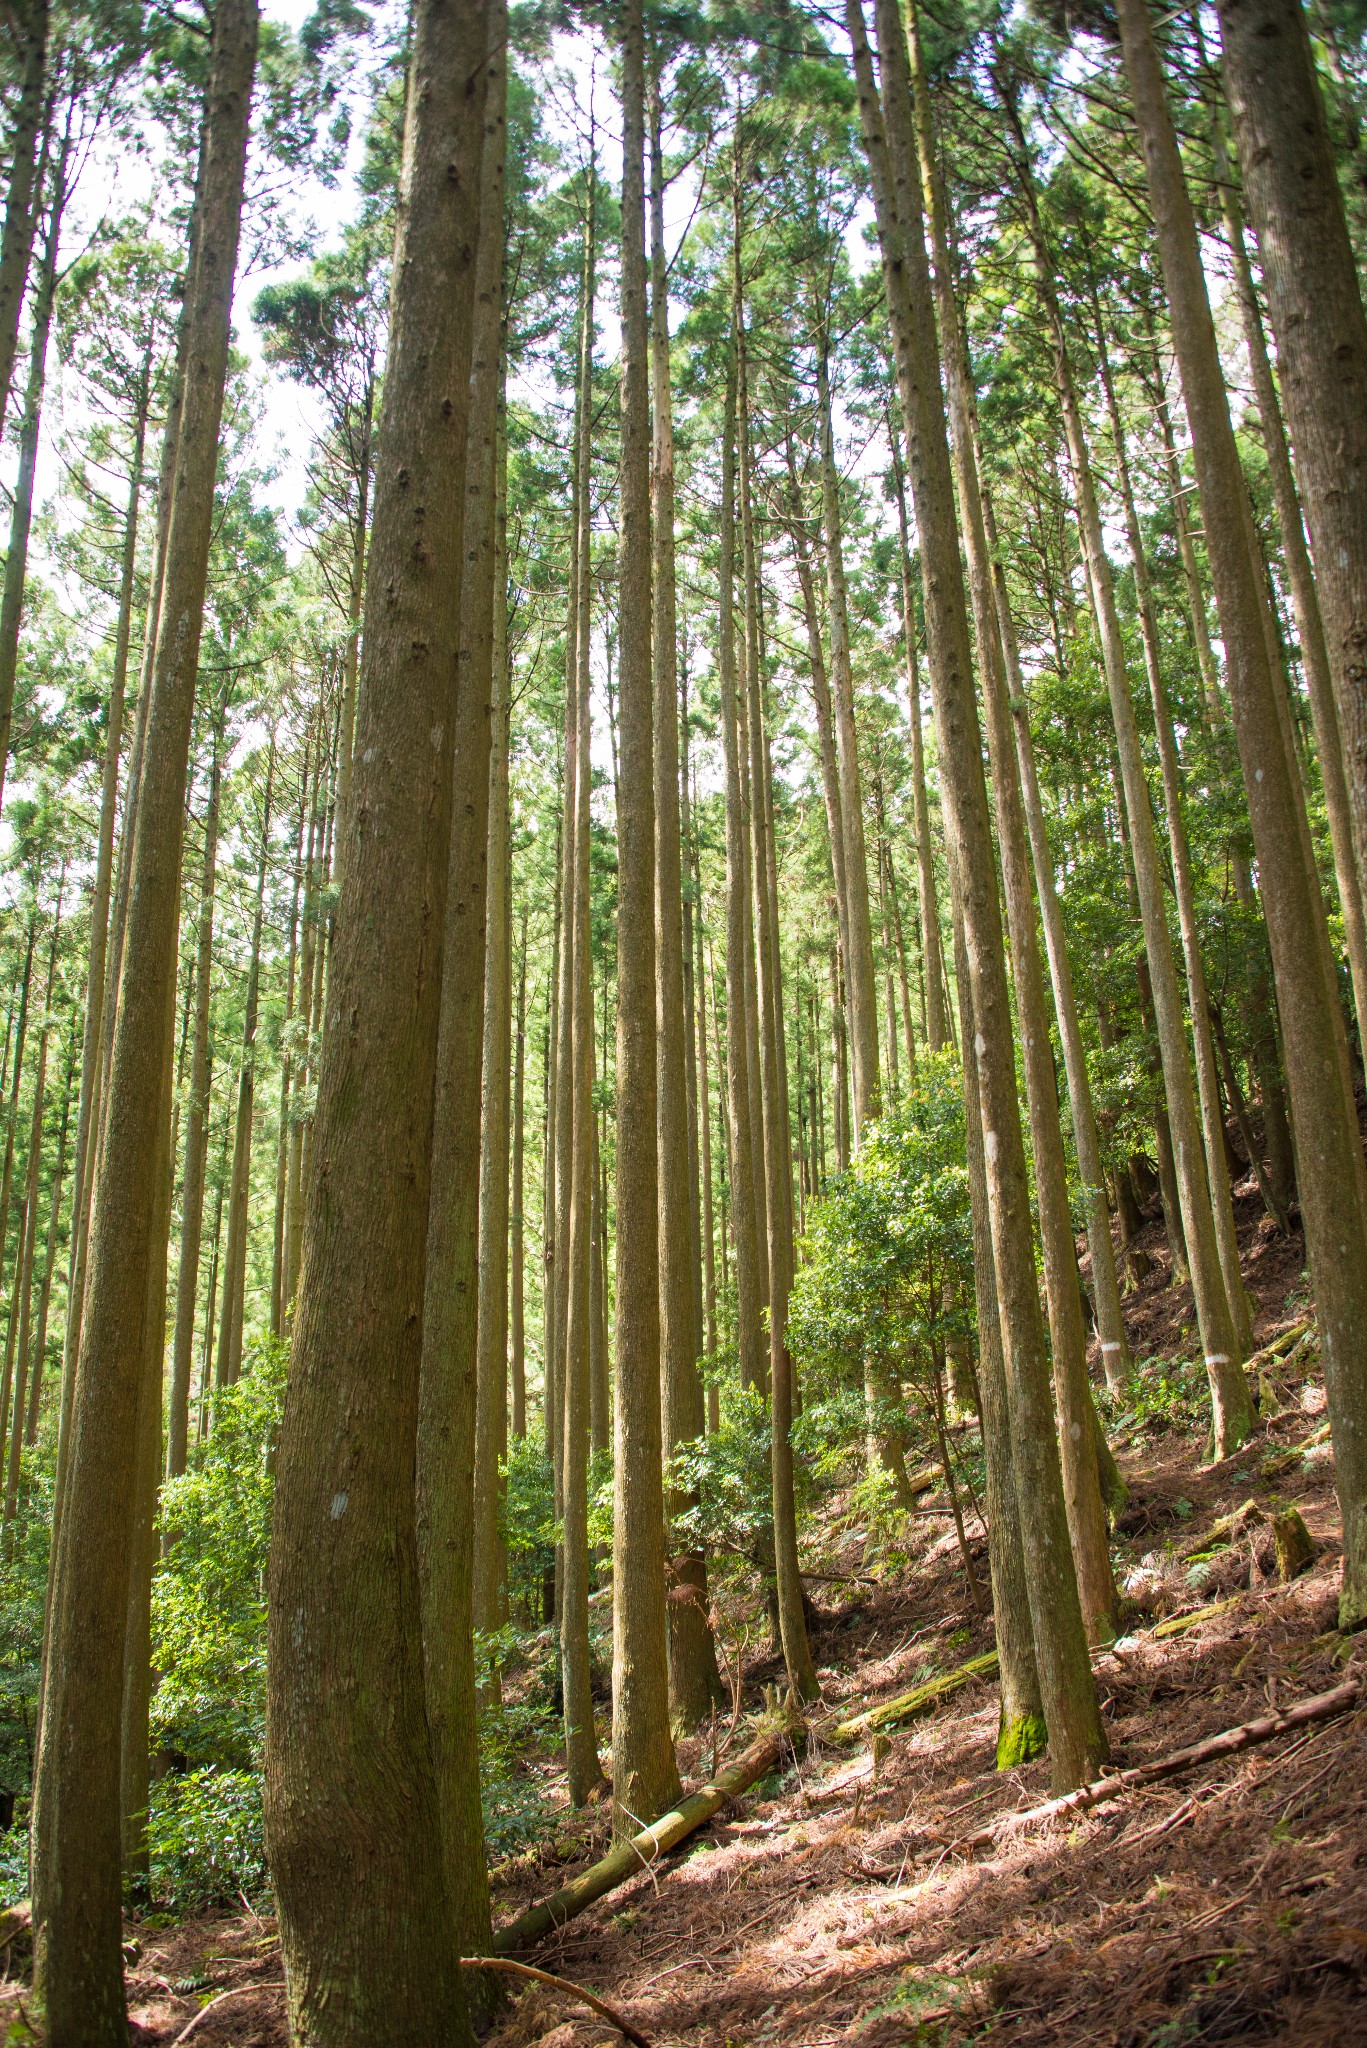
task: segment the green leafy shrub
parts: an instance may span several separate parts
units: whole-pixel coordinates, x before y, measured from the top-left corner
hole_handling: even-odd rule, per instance
[[[269,1884],[265,1850],[261,1776],[256,1771],[207,1768],[165,1778],[153,1787],[148,1816],[151,1897],[159,1904],[179,1915],[237,1903],[244,1896],[253,1903],[268,1896]]]
[[[274,1491],[273,1453],[279,1422],[287,1355],[283,1345],[266,1337],[251,1345],[243,1377],[215,1396],[212,1432],[189,1470],[166,1486],[162,1494],[161,1527],[171,1537],[169,1553],[153,1583],[153,1664],[162,1676],[151,1704],[153,1745],[182,1758],[193,1768],[245,1773],[259,1767],[264,1732],[266,1614],[265,1579]]]

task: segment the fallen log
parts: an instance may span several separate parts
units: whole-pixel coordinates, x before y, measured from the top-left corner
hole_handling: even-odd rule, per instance
[[[709,1821],[729,1802],[747,1791],[773,1767],[785,1746],[802,1732],[802,1722],[787,1716],[761,1732],[736,1762],[629,1840],[620,1843],[586,1871],[494,1934],[494,1954],[505,1955],[535,1942],[662,1857]]]
[[[1323,1694],[1308,1699],[1281,1713],[1262,1716],[1224,1731],[1147,1764],[1118,1771],[1036,1807],[1012,1814],[951,1845],[961,1855],[992,1846],[1031,1826],[1093,1808],[1138,1787],[1153,1783],[1268,1741],[1292,1730],[1337,1716],[1357,1704],[1363,1695],[1363,1683],[1354,1678]]]
[[[637,2048],[652,2048],[650,2041],[628,2021],[620,2011],[573,1981],[535,1967],[520,1963],[510,1958],[482,1956],[461,1959],[461,1968],[469,1970],[494,1969],[504,1971],[558,1990],[586,2005],[612,2025]]]
[[[998,1652],[992,1651],[971,1660],[952,1671],[922,1682],[908,1692],[839,1724],[831,1732],[830,1739],[839,1742],[853,1739],[860,1735],[893,1725],[929,1711],[941,1701],[952,1696],[976,1678],[989,1678],[998,1674]]]

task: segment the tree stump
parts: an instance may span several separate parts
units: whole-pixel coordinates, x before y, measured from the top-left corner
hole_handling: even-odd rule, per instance
[[[1298,1509],[1290,1508],[1275,1518],[1272,1526],[1279,1578],[1286,1584],[1310,1567],[1318,1553],[1318,1546],[1310,1534]]]

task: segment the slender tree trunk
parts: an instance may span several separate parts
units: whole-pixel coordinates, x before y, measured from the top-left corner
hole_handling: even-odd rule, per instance
[[[57,282],[58,246],[67,193],[67,172],[71,140],[70,129],[56,149],[39,272],[35,285],[26,392],[19,432],[19,462],[11,508],[10,529],[0,593],[0,798],[2,802],[10,749],[22,619],[48,349]]]
[[[496,1631],[504,1619],[506,1572],[502,1549],[500,1460],[506,1448],[509,1311],[509,1171],[512,1034],[509,773],[510,692],[507,661],[506,460],[504,397],[500,388],[496,453],[490,774],[488,815],[487,898],[482,1067],[483,1119],[480,1160],[473,1574],[475,1630],[487,1634]]]
[[[1273,960],[1294,1121],[1308,1260],[1319,1316],[1344,1538],[1340,1620],[1350,1626],[1367,1616],[1367,1373],[1359,1336],[1367,1320],[1367,1183],[1349,1073],[1347,1049],[1317,878],[1305,854],[1308,836],[1286,735],[1284,694],[1270,668],[1246,538],[1227,517],[1229,506],[1246,503],[1190,205],[1150,23],[1140,0],[1119,0],[1118,15],[1136,122],[1143,148],[1193,446]],[[1367,338],[1352,360],[1335,359],[1342,383],[1331,393],[1328,355],[1316,377],[1315,433],[1324,433],[1335,403],[1367,358]],[[1287,32],[1263,98],[1274,107],[1296,73],[1297,41]],[[1288,241],[1269,260],[1269,287],[1279,260],[1295,260],[1289,241],[1313,247],[1312,222],[1302,207]],[[1331,652],[1345,647],[1334,586],[1322,582]],[[1301,448],[1300,403],[1307,395],[1293,371],[1287,381],[1293,440]],[[1317,526],[1314,457],[1303,464],[1312,533],[1323,551],[1324,528]],[[1347,432],[1361,433],[1361,421],[1327,430],[1336,466],[1347,460]],[[1256,224],[1263,206],[1262,162],[1244,167]],[[1316,298],[1313,325],[1326,335],[1335,327],[1336,305]],[[1240,45],[1233,7],[1225,7],[1227,65]],[[1351,788],[1356,777],[1353,728],[1345,723]],[[1251,92],[1239,118],[1251,120]]]
[[[1228,1457],[1248,1433],[1253,1413],[1221,1267],[1172,942],[1168,927],[1155,825],[1141,751],[1109,561],[1106,553],[1085,428],[1028,159],[1010,95],[1003,94],[1003,108],[1013,127],[1018,150],[1017,171],[1035,256],[1038,285],[1052,335],[1057,383],[1064,419],[1089,582],[1095,604],[1130,831],[1130,844],[1152,986],[1167,1111],[1172,1128],[1182,1227],[1211,1395],[1215,1455]]]
[[[996,1288],[990,1201],[976,1061],[966,1060],[963,1066],[965,1125],[979,1347],[977,1381],[981,1399],[993,1613],[1000,1677],[996,1761],[998,1769],[1010,1769],[1043,1753],[1048,1741],[1033,1632],[1021,1514],[1011,1450],[1011,1409]],[[951,871],[952,918],[963,1045],[973,1045],[972,997],[960,894]]]
[[[1093,281],[1093,306],[1098,362],[1117,460],[1117,477],[1136,587],[1143,648],[1157,735],[1167,828],[1184,959],[1202,1126],[1217,1250],[1240,1353],[1246,1355],[1251,1344],[1252,1322],[1244,1284],[1225,1153],[1225,1137],[1198,922],[1190,846],[1186,831],[1183,781],[1162,663],[1160,629],[1134,495],[1124,430],[1112,377],[1103,316]]]
[[[1231,253],[1242,328],[1260,420],[1285,569],[1294,607],[1302,668],[1314,726],[1321,781],[1330,834],[1360,1045],[1367,1051],[1367,922],[1364,918],[1362,874],[1353,844],[1353,814],[1325,628],[1277,391],[1247,251],[1240,202],[1225,155],[1219,112],[1211,125],[1225,234]]]
[[[719,591],[719,683],[725,783],[726,853],[726,1068],[731,1166],[731,1228],[735,1254],[738,1363],[741,1387],[764,1387],[759,1266],[760,1254],[753,1190],[756,1171],[750,1113],[749,1042],[746,1025],[745,950],[749,915],[748,838],[740,763],[734,618],[735,455],[736,388],[735,343],[733,334],[723,426],[721,485]]]
[[[7,1370],[5,1414],[0,1421],[0,1446],[8,1424],[10,1437],[3,1508],[5,1556],[12,1554],[12,1526],[16,1516],[29,1373],[32,1285],[35,1256],[51,1012],[61,915],[60,896],[52,936],[33,1087],[25,1191],[14,1274],[11,1326],[17,1328],[14,1357],[12,1409],[9,1402],[9,1374]]]
[[[911,128],[906,52],[895,0],[878,0],[877,16],[885,95],[880,109],[859,0],[846,0],[861,116],[869,156],[918,530],[947,840],[959,880],[976,1037],[963,1051],[977,1063],[995,1268],[1011,1419],[1012,1454],[1037,1665],[1048,1725],[1053,1779],[1061,1787],[1081,1783],[1106,1753],[1071,1555],[1049,1384],[1047,1351],[1038,1298],[1004,952],[944,416],[939,392],[938,347]]]
[[[940,936],[939,914],[925,772],[919,669],[916,654],[914,606],[912,598],[910,541],[904,481],[899,448],[893,436],[894,467],[898,501],[904,629],[908,686],[908,723],[911,748],[914,816],[921,914],[926,1036],[932,1051],[942,1051],[950,1041],[944,994],[945,977]]]
[[[1016,1001],[1023,1051],[1050,1330],[1064,1493],[1083,1615],[1090,1640],[1105,1640],[1114,1633],[1116,1606],[1096,1452],[1083,1320],[1046,995],[1038,944],[1024,808],[975,451],[973,394],[958,307],[953,288],[930,110],[913,10],[911,44],[921,172],[930,229],[951,440],[985,711]]]
[[[525,1249],[524,1182],[525,1141],[524,1136],[526,1041],[527,917],[524,909],[522,922],[514,1056],[511,1140],[510,1248],[509,1252],[511,1419],[512,1436],[521,1441],[526,1437]]]
[[[651,631],[650,409],[644,158],[645,93],[642,0],[625,0],[621,29],[623,133],[621,297],[622,355],[620,520],[621,589],[617,1081],[617,1379],[614,1438],[613,1826],[619,1837],[670,1806],[681,1786],[669,1730],[664,1508],[661,1455],[659,1265],[657,1197],[655,859]]]
[[[878,1115],[880,1099],[875,986],[862,791],[854,706],[838,474],[835,466],[826,338],[823,331],[817,350],[818,398],[823,524],[828,584],[832,690],[841,799],[840,816],[843,833],[848,951],[845,958],[854,1095],[854,1136],[856,1145],[865,1122]]]
[[[27,7],[19,11],[20,66],[17,96],[12,113],[9,137],[10,159],[3,228],[0,232],[0,426],[4,420],[13,380],[22,307],[30,268],[37,215],[35,175],[47,102],[47,64],[50,24],[49,0],[29,0]]]
[[[56,1156],[50,1191],[48,1224],[36,1327],[32,1351],[32,1363],[24,1437],[26,1445],[32,1447],[36,1441],[44,1379],[46,1345],[52,1287],[55,1276],[71,1106],[76,1043],[76,1025],[73,1017],[69,1035]]]
[[[289,1305],[286,1298],[290,1140],[290,1110],[292,1098],[293,1033],[298,988],[300,917],[310,793],[311,747],[306,738],[305,757],[301,777],[299,813],[289,915],[285,1001],[280,1042],[280,1097],[277,1149],[271,1292],[271,1333],[277,1340],[284,1336]]]
[[[1282,376],[1282,391],[1309,527],[1342,745],[1359,889],[1367,872],[1367,582],[1362,557],[1367,540],[1367,436],[1362,417],[1367,361],[1367,321],[1304,10],[1283,0],[1225,0],[1219,8],[1225,80],[1248,205],[1257,239]]]
[[[119,1750],[125,1613],[133,1558],[135,1496],[129,1484],[139,1442],[139,1396],[146,1383],[146,1329],[151,1273],[157,1259],[157,1172],[147,1168],[163,1156],[162,1100],[170,1070],[185,785],[209,547],[257,27],[256,0],[221,0],[215,16],[206,106],[196,258],[187,294],[188,361],[145,738],[102,1146],[93,1205],[86,1306],[75,1378],[68,1459],[52,1566],[47,1656],[35,1784],[33,1875],[36,1979],[53,2043],[122,2044],[126,2034],[121,1945]]]
[[[650,176],[650,345],[652,452],[654,794],[659,1281],[664,1450],[671,1457],[706,1432],[693,1288],[693,1206],[690,1187],[686,1044],[687,1034],[681,840],[675,546],[674,454],[665,248],[661,94],[657,58],[648,81]],[[710,1624],[706,1558],[700,1548],[681,1545],[672,1538],[673,1520],[696,1503],[696,1495],[671,1487],[665,1500],[670,1531],[668,1624],[671,1722],[679,1735],[695,1730],[724,1696]]]
[[[73,1180],[66,1323],[63,1352],[63,1388],[73,1384],[83,1303],[98,1110],[101,1048],[104,1040],[114,831],[118,808],[119,768],[136,583],[138,526],[151,382],[152,359],[150,347],[141,371],[122,543],[119,603],[107,714],[95,872],[91,895],[82,1061]]]
[[[585,222],[573,505],[575,626],[567,678],[565,823],[567,887],[564,932],[564,1036],[569,1044],[560,1082],[567,1157],[559,1244],[563,1247],[560,1452],[563,1543],[559,1621],[567,1777],[571,1799],[579,1806],[596,1797],[604,1782],[596,1741],[589,1628],[588,1468],[593,1434],[592,1266],[594,1246],[597,1124],[593,1100],[595,1065],[593,981],[591,951],[591,528],[592,384],[595,320],[597,162],[590,165]]]
[[[228,1202],[228,1233],[224,1264],[222,1315],[218,1345],[217,1386],[233,1385],[240,1376],[243,1351],[247,1250],[255,1088],[256,1035],[259,1009],[260,965],[265,886],[268,868],[275,759],[275,737],[272,733],[265,784],[259,861],[244,1009],[243,1037],[231,1179]]]
[[[204,842],[200,885],[193,1041],[182,1187],[181,1230],[167,1438],[167,1478],[175,1478],[187,1468],[190,1393],[207,1156],[211,1079],[210,1023],[212,955],[220,792],[219,734],[215,728],[208,797],[203,822]]]

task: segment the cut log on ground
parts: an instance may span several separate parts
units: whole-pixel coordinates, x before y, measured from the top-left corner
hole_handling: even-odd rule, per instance
[[[461,1968],[468,1970],[495,1969],[553,1988],[586,2005],[612,2025],[638,2048],[653,2048],[649,2039],[632,2025],[620,2011],[573,1981],[550,1972],[503,1957],[474,1957],[461,1959]]]
[[[785,1747],[804,1733],[802,1721],[788,1717],[762,1731],[734,1764],[626,1842],[622,1842],[584,1873],[495,1933],[494,1953],[503,1956],[537,1941],[652,1864],[711,1820],[727,1803],[745,1793],[773,1767]]]
[[[1279,1714],[1267,1715],[1231,1728],[1150,1763],[1116,1772],[1039,1806],[1007,1816],[952,1845],[957,1854],[993,1847],[1026,1828],[1093,1808],[1136,1788],[1176,1775],[1275,1738],[1296,1729],[1337,1716],[1360,1703],[1364,1690],[1362,1682],[1354,1678],[1323,1694],[1312,1697]]]
[[[861,1735],[901,1723],[931,1710],[943,1700],[952,1696],[975,1679],[996,1677],[999,1668],[997,1652],[992,1651],[971,1660],[952,1671],[922,1682],[903,1695],[838,1724],[831,1732],[830,1739],[841,1742],[855,1739]]]

